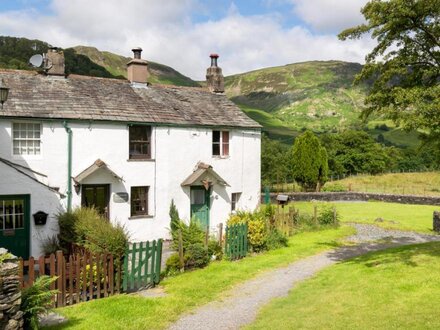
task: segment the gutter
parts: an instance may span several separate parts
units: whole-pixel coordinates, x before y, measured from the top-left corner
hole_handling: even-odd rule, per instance
[[[67,160],[68,163],[67,168],[67,211],[70,212],[72,208],[72,184],[71,180],[72,176],[72,131],[70,127],[68,126],[68,122],[64,120],[63,125],[64,129],[65,128],[67,134],[68,140],[68,148],[67,153],[68,151]]]

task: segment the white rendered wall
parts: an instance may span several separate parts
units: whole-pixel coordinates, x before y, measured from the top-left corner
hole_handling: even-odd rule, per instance
[[[111,220],[125,225],[133,241],[145,240],[169,237],[169,205],[173,198],[182,219],[189,220],[190,216],[189,187],[181,187],[181,183],[190,175],[199,161],[212,165],[214,169],[231,187],[214,186],[211,198],[210,226],[214,231],[219,223],[225,222],[230,212],[230,204],[231,192],[242,192],[238,208],[252,210],[259,204],[260,194],[260,144],[261,138],[259,130],[230,129],[230,155],[226,158],[212,157],[212,128],[182,128],[159,126],[152,129],[152,160],[144,161],[129,161],[128,127],[126,124],[108,123],[69,122],[73,135],[72,177],[76,176],[99,159],[105,162],[112,171],[123,178],[122,183],[104,170],[100,170],[88,177],[82,184],[110,184],[111,195],[109,208]],[[12,156],[11,131],[12,121],[1,119],[0,124],[0,156],[48,175],[47,182],[50,186],[59,187],[61,193],[67,193],[67,135],[61,121],[42,122],[42,154],[38,156]],[[149,217],[130,219],[130,203],[115,203],[112,196],[117,192],[130,192],[131,186],[149,186]],[[25,191],[32,192],[31,207],[33,214],[37,200],[34,196],[38,192],[43,198],[47,193],[43,193],[31,184],[22,183],[19,173],[6,173],[3,166],[0,170],[1,177],[10,176],[8,183],[1,181],[0,194],[19,194],[23,184]],[[61,199],[56,206],[37,204],[53,218],[58,208],[65,208],[67,199]],[[73,207],[81,205],[81,193],[77,194],[72,188],[72,203]],[[38,231],[44,235],[52,233],[54,229],[52,225],[46,226]],[[38,250],[34,249],[35,241],[32,245],[32,254],[38,256]]]

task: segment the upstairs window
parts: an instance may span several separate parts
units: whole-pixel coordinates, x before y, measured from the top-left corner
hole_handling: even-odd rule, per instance
[[[148,215],[148,195],[149,187],[147,186],[141,186],[137,187],[131,187],[131,216],[135,216]]]
[[[232,193],[231,198],[231,211],[235,211],[237,209],[238,205],[241,195],[241,193],[239,192],[237,193]]]
[[[41,155],[41,125],[38,123],[13,123],[12,126],[13,155]]]
[[[151,159],[151,126],[129,126],[129,159]]]
[[[218,156],[222,157],[225,156],[229,156],[229,131],[219,131],[215,130],[213,131],[213,135],[212,150],[213,156]]]

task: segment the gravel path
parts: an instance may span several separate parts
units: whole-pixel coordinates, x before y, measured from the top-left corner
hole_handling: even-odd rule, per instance
[[[315,255],[290,264],[286,267],[267,272],[255,278],[237,286],[221,301],[215,301],[203,306],[189,314],[185,315],[169,328],[172,329],[237,329],[254,321],[260,308],[274,298],[285,296],[298,283],[311,277],[322,269],[338,262],[364,254],[371,251],[376,251],[396,246],[433,241],[440,241],[440,236],[418,234],[413,232],[404,232],[393,230],[386,230],[372,225],[360,224],[350,224],[357,229],[357,234],[352,236],[347,239],[359,244],[353,246],[345,247]],[[385,242],[373,242],[377,240],[385,240]]]

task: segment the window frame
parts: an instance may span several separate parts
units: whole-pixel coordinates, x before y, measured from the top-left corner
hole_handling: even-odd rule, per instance
[[[230,145],[231,135],[229,130],[212,130],[212,155],[213,157],[222,158],[226,158],[230,156]],[[218,131],[219,139],[218,141],[214,141],[214,137]],[[215,146],[218,146],[219,152],[218,150],[218,154],[217,155],[214,151]]]
[[[231,212],[233,212],[237,211],[239,204],[242,193],[243,192],[233,192],[235,193],[231,193]]]
[[[130,217],[142,217],[149,216],[149,194],[150,186],[132,186],[130,189]],[[145,188],[146,190],[145,195],[145,199],[143,200],[139,198],[141,204],[143,201],[145,204],[145,211],[137,211],[133,212],[134,210],[134,204],[133,206],[134,198],[134,193],[133,189],[139,189],[141,188]]]
[[[129,152],[128,159],[131,160],[152,160],[152,133],[153,129],[152,126],[146,125],[129,125],[128,134],[129,135],[128,140],[129,147],[128,154]],[[132,140],[132,133],[131,131],[137,129],[147,129],[146,136],[146,140]],[[147,144],[147,153],[141,153],[137,154],[132,152],[132,144],[143,145],[141,144]],[[140,148],[142,151],[142,146]]]
[[[43,126],[41,122],[31,121],[13,121],[11,124],[11,154],[13,158],[40,158],[43,153],[42,142],[43,130]],[[33,146],[34,153],[29,153],[29,142],[35,142],[39,142],[39,152],[35,154],[35,143]],[[19,137],[15,137],[15,132],[23,132],[22,125],[25,125],[26,138]],[[26,145],[26,153],[21,153],[22,147],[20,141]],[[28,137],[30,130],[28,130],[28,125],[32,125],[32,137]],[[34,133],[38,131],[34,129],[38,125],[38,130],[39,136],[37,139]],[[19,143],[19,147],[15,147],[15,142]],[[16,148],[18,148],[18,153],[14,153]],[[16,125],[19,125],[18,129],[15,129]]]

